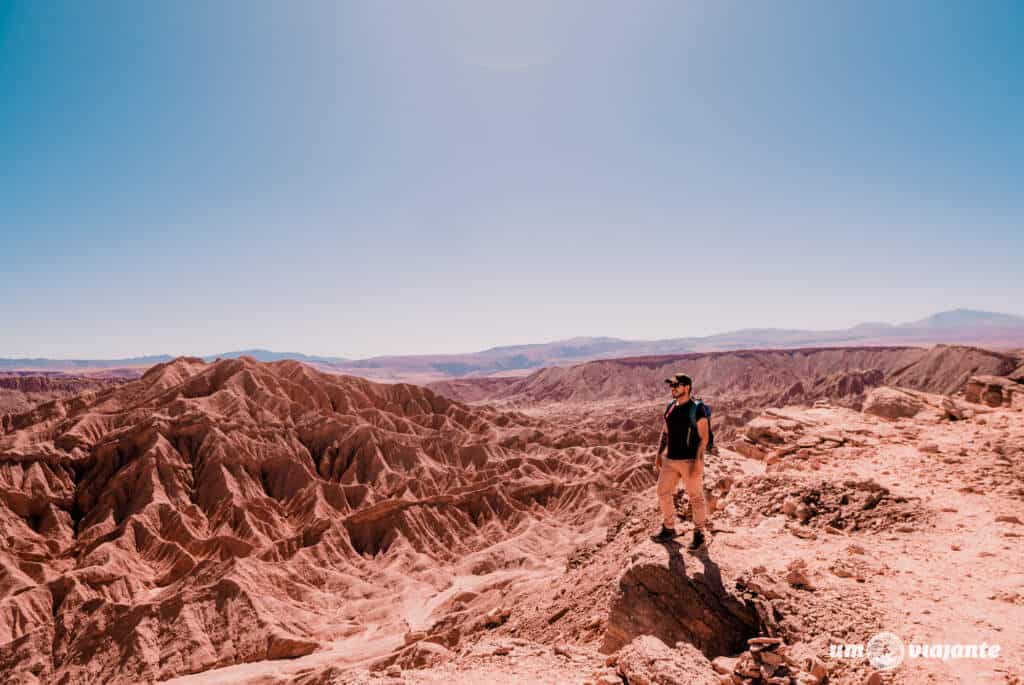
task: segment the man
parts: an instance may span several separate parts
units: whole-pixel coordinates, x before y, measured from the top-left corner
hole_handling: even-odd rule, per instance
[[[695,528],[689,549],[695,551],[705,546],[706,507],[703,483],[703,459],[709,436],[708,413],[703,403],[694,403],[691,397],[693,380],[685,374],[679,373],[664,381],[670,386],[673,399],[664,412],[664,426],[654,467],[659,476],[656,490],[663,521],[662,531],[650,537],[657,542],[666,542],[675,538],[676,534],[674,527],[676,516],[673,497],[679,478],[683,479],[692,509]],[[661,458],[667,447],[666,459]]]

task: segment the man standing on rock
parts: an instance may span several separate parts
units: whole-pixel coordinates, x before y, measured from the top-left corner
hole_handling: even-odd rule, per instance
[[[666,380],[674,399],[666,408],[664,415],[665,422],[655,463],[655,469],[659,476],[656,490],[663,521],[662,531],[650,537],[657,542],[666,542],[675,538],[676,534],[674,527],[676,515],[673,498],[679,479],[683,479],[692,510],[695,528],[689,550],[697,550],[705,546],[706,506],[703,483],[703,459],[709,436],[708,413],[703,403],[692,401],[692,379],[685,374],[679,373]],[[667,447],[667,458],[663,460],[662,455]]]

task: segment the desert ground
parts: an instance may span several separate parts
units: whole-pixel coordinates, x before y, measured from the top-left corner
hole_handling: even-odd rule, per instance
[[[299,362],[181,358],[154,366],[137,379],[115,378],[44,389],[56,396],[19,394],[0,418],[0,669],[8,683],[225,683],[323,685],[334,683],[627,683],[1022,683],[1024,660],[1024,357],[962,346],[754,350],[595,361],[513,377],[390,385],[316,370]],[[710,405],[718,450],[706,457],[705,486],[711,506],[712,541],[705,550],[689,552],[690,510],[684,493],[677,495],[678,540],[662,545],[648,539],[658,529],[653,461],[666,394],[663,377],[687,370]],[[995,659],[907,658],[886,670],[864,656],[833,656],[830,645],[862,645],[885,631],[907,644],[999,644]]]

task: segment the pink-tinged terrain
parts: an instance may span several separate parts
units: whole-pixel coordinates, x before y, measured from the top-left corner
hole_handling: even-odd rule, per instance
[[[30,371],[12,372],[0,372],[0,415],[24,413],[37,404],[59,398],[68,398],[88,390],[96,390],[113,385],[117,385],[140,376],[142,372],[135,373],[127,370],[120,370],[113,372],[101,372],[93,374],[73,374],[58,372],[34,372]]]
[[[862,642],[884,629],[910,640],[1001,643],[1003,657],[987,662],[909,662],[884,677],[887,683],[1008,683],[1024,672],[1024,575],[1024,416],[1019,357],[972,348],[770,351],[594,362],[487,385],[451,385],[432,389],[326,374],[294,361],[179,359],[152,367],[140,379],[38,404],[2,418],[0,438],[0,671],[10,683],[520,683],[860,683],[879,677],[865,660],[830,659],[828,644]],[[656,545],[646,538],[656,527],[652,464],[666,369],[690,371],[714,409],[721,450],[707,458],[706,477],[714,539],[708,550],[690,553],[685,542]],[[685,534],[688,504],[676,500]]]

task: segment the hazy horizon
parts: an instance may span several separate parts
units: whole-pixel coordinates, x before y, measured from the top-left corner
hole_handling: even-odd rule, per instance
[[[600,336],[639,340],[702,336],[749,328],[844,329],[866,321],[904,323],[957,307],[1022,315],[1024,135],[1024,52],[1017,35],[1024,18],[1021,3],[643,3],[519,3],[506,7],[464,1],[390,6],[366,3],[35,3],[0,1],[0,318],[0,358],[111,358],[264,349],[343,357],[471,352],[501,346]]]
[[[343,358],[353,361],[378,357],[400,357],[430,355],[470,355],[497,349],[530,346],[542,346],[548,344],[578,340],[606,339],[640,343],[679,338],[689,338],[714,337],[750,331],[799,331],[811,333],[852,330],[861,325],[903,325],[929,318],[933,315],[955,312],[964,312],[1024,318],[1019,314],[968,309],[934,312],[928,316],[904,322],[864,321],[834,329],[795,329],[784,327],[734,329],[714,332],[706,336],[675,336],[671,338],[641,339],[610,335],[582,335],[555,340],[536,340],[503,344],[471,350],[455,350],[427,353],[414,350],[383,355],[370,355],[365,358],[331,352],[314,352],[296,349],[274,349],[257,346],[251,346],[205,352],[154,351],[115,357],[109,356],[89,357],[75,356],[62,358],[68,360],[108,361],[125,360],[145,358],[190,356],[204,358],[227,354],[250,352],[265,352],[277,355],[299,355],[312,358]],[[24,358],[57,359],[50,357],[7,356],[0,354],[0,359]],[[835,343],[824,341],[823,346],[829,346]],[[896,343],[869,343],[867,345]]]

